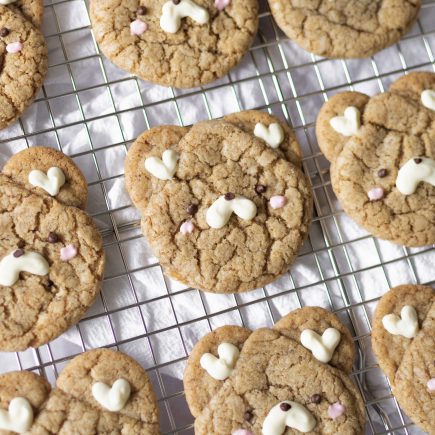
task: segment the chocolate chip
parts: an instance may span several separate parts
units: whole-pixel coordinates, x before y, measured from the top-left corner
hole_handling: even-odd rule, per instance
[[[140,8],[139,6],[136,12],[138,16],[139,15],[142,16],[146,14],[146,8],[144,6],[140,6]]]
[[[192,216],[196,214],[198,210],[198,205],[194,204],[190,204],[186,209],[187,213]]]
[[[48,288],[50,288],[54,286],[54,282],[52,280],[48,280],[47,285]]]
[[[417,164],[419,164],[424,160],[421,158],[414,158],[414,162]]]
[[[280,409],[285,412],[291,409],[291,405],[287,403],[281,403],[280,405]]]
[[[252,421],[250,420],[254,417],[253,416],[252,412],[248,411],[247,410],[244,414],[244,420],[249,421],[247,422]]]
[[[387,169],[383,168],[379,169],[378,173],[378,177],[381,178],[382,178],[386,177],[388,172]]]
[[[19,249],[23,249],[25,246],[25,242],[22,240],[20,240],[17,245],[17,246]]]
[[[312,403],[319,404],[321,402],[322,398],[320,394],[315,394],[313,395],[312,395],[310,400],[311,400]]]
[[[172,0],[173,4],[178,5],[179,4],[181,0]]]
[[[24,255],[24,250],[20,249],[17,249],[13,254],[14,257],[17,258],[18,258]]]
[[[5,37],[9,35],[10,31],[8,28],[4,27],[0,29],[0,37]]]
[[[230,192],[229,192],[225,194],[225,200],[230,201],[234,199],[235,199],[235,194],[234,194]]]
[[[257,185],[256,185],[255,189],[256,193],[261,194],[265,192],[267,188],[266,187],[266,186],[259,184]]]
[[[47,239],[49,243],[57,243],[59,240],[59,238],[57,234],[53,232],[50,232]]]

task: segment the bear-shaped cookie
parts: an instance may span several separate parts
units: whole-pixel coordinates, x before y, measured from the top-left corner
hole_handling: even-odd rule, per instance
[[[31,372],[12,372],[0,375],[0,434],[24,433],[29,434],[70,434],[74,433],[87,434],[113,434],[150,435],[159,434],[159,415],[155,397],[150,380],[141,366],[130,357],[120,352],[106,349],[98,349],[86,352],[76,357],[63,369],[56,382],[56,388],[52,390],[49,383],[43,378]]]
[[[15,155],[6,163],[0,177],[0,351],[20,351],[30,347],[38,347],[57,337],[80,319],[98,295],[103,277],[105,259],[101,237],[92,219],[81,208],[85,207],[87,199],[87,182],[72,160],[60,152],[47,147],[32,147]]]
[[[415,423],[430,434],[434,434],[435,422],[435,291],[431,287],[419,285],[402,285],[392,289],[383,296],[377,306],[373,322],[372,337],[373,349],[381,368],[387,376],[391,385],[393,393],[402,408]]]
[[[435,73],[425,72],[415,72],[402,77],[393,83],[387,92],[371,97],[355,92],[345,92],[336,95],[323,105],[317,120],[316,132],[320,148],[331,162],[331,178],[332,186],[345,212],[369,232],[377,237],[406,246],[423,246],[435,243]]]
[[[337,317],[328,311],[318,307],[307,307],[292,312],[276,323],[272,329],[261,329],[253,331],[237,326],[224,326],[206,335],[196,344],[189,357],[184,376],[185,391],[190,410],[195,417],[195,434],[280,435],[290,433],[329,433],[350,435],[363,434],[365,418],[364,404],[359,392],[349,377],[355,357],[355,347],[350,333]]]

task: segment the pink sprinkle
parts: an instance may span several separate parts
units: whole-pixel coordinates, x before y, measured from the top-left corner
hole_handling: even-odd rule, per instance
[[[147,24],[139,19],[137,19],[130,24],[131,34],[134,35],[140,35],[144,33],[147,29],[148,28]]]
[[[20,52],[23,48],[23,44],[22,43],[18,41],[19,42],[15,42],[7,44],[6,49],[8,53],[16,53]]]
[[[67,245],[60,250],[60,257],[62,261],[68,261],[76,257],[78,252],[76,247],[72,245]]]
[[[244,429],[240,429],[236,430],[236,431],[231,434],[233,435],[253,435],[252,432],[249,431]]]
[[[270,198],[270,204],[273,209],[278,209],[284,207],[287,203],[287,198],[283,196],[274,196]]]
[[[224,10],[230,3],[231,0],[215,0],[215,7],[220,11]]]
[[[189,234],[193,232],[195,228],[194,223],[193,225],[192,221],[188,220],[183,223],[180,228],[180,232],[183,234]]]
[[[329,406],[328,411],[329,416],[334,420],[344,414],[345,410],[345,408],[341,403],[337,402]]]
[[[380,187],[376,187],[372,189],[367,193],[370,200],[373,201],[379,200],[383,198],[384,196],[384,189]]]
[[[430,379],[427,383],[427,386],[430,391],[435,391],[435,378]]]

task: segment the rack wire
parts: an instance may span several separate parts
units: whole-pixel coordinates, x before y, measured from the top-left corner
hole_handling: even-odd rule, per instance
[[[372,94],[384,91],[395,78],[409,71],[419,69],[434,71],[435,33],[435,0],[425,0],[418,22],[400,43],[369,59],[348,61],[323,59],[305,52],[284,36],[273,21],[266,1],[261,1],[260,30],[256,41],[240,65],[225,78],[203,88],[183,91],[152,86],[117,69],[101,55],[92,34],[86,2],[82,0],[46,0],[44,30],[50,51],[48,75],[44,87],[33,105],[14,126],[0,133],[1,155],[4,159],[22,148],[38,144],[53,146],[70,155],[85,172],[89,182],[90,198],[88,210],[98,222],[104,241],[108,262],[101,295],[82,321],[50,344],[24,352],[0,354],[1,371],[23,369],[36,371],[53,383],[58,374],[71,358],[93,347],[104,346],[119,349],[133,356],[148,370],[158,397],[161,414],[161,429],[164,434],[193,434],[193,419],[188,410],[183,393],[182,376],[188,354],[197,340],[211,329],[230,323],[254,328],[272,325],[290,310],[307,305],[322,305],[334,311],[351,328],[358,351],[358,359],[352,374],[366,402],[367,421],[366,434],[414,434],[421,433],[401,411],[371,352],[370,333],[372,313],[380,296],[392,286],[403,283],[435,284],[434,247],[415,249],[397,247],[372,237],[360,229],[343,214],[331,188],[328,163],[320,152],[314,134],[314,121],[322,103],[334,93],[348,88]],[[163,123],[188,125],[200,120],[217,118],[227,113],[251,108],[268,111],[285,119],[295,130],[304,151],[303,165],[313,184],[316,215],[307,241],[291,271],[270,286],[241,295],[212,295],[182,286],[167,278],[140,233],[139,216],[125,193],[122,162],[133,140],[144,130]]]

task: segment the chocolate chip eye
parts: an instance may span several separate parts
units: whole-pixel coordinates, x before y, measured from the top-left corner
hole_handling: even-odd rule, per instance
[[[422,158],[414,158],[414,162],[417,164],[419,164],[423,161]]]
[[[179,4],[181,0],[172,0],[173,4],[178,5]]]
[[[225,200],[230,201],[234,199],[235,199],[235,195],[236,194],[229,192],[225,194]]]
[[[146,14],[146,8],[144,6],[140,6],[139,8],[138,6],[137,12],[136,10],[137,15],[142,16]]]
[[[16,258],[18,258],[24,255],[24,250],[20,249],[16,249],[18,250],[14,251],[13,256]]]
[[[47,238],[48,242],[51,243],[57,243],[59,240],[59,238],[57,234],[53,232],[50,232]]]
[[[378,177],[381,178],[382,178],[386,177],[388,172],[387,171],[385,168],[381,168],[383,169],[379,169],[378,173]]]
[[[20,240],[17,245],[17,246],[19,249],[23,249],[25,246],[25,242],[22,240]]]
[[[5,27],[4,27],[0,29],[0,37],[5,37],[9,35],[10,31],[10,30]]]
[[[280,405],[280,409],[285,412],[291,409],[291,405],[287,403],[281,403]]]
[[[312,394],[310,401],[311,399],[311,402],[315,404],[319,404],[321,402],[322,398],[320,394],[314,394],[313,396]]]
[[[264,193],[267,189],[266,186],[262,185],[263,184],[260,184],[256,185],[255,189],[256,193],[260,194]]]
[[[198,205],[194,204],[190,204],[186,209],[186,210],[188,214],[193,216],[194,215],[198,212]]]
[[[252,419],[253,415],[252,412],[248,411],[246,411],[244,415],[244,420],[248,421],[248,422]]]

